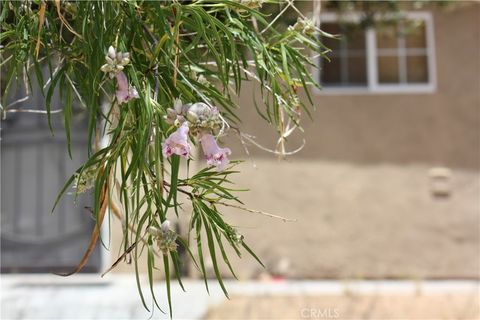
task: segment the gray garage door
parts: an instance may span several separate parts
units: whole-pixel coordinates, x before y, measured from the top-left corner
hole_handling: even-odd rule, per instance
[[[87,194],[80,196],[75,203],[72,195],[66,195],[52,215],[52,205],[59,191],[72,172],[85,160],[87,143],[86,136],[86,113],[76,109],[72,133],[72,159],[68,157],[62,114],[52,115],[55,131],[54,137],[48,128],[46,115],[26,113],[8,113],[6,119],[1,121],[1,273],[24,272],[64,272],[73,269],[81,258],[87,246],[94,223],[87,208],[91,205],[91,195]],[[16,105],[15,109],[43,109],[43,98],[38,92],[34,92],[29,100]],[[100,251],[97,245],[84,272],[98,272],[100,265]],[[18,89],[10,101],[17,99],[25,95],[24,89]],[[59,108],[61,102],[58,98],[53,104],[52,108]]]

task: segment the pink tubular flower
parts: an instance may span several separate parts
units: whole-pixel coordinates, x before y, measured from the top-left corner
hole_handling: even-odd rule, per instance
[[[138,92],[137,91],[135,87],[129,87],[128,81],[126,75],[122,72],[120,72],[115,75],[117,80],[117,86],[116,97],[119,104],[121,104],[129,101],[133,99],[139,98]]]
[[[210,134],[203,134],[200,139],[203,151],[207,160],[207,164],[216,167],[217,171],[222,171],[229,165],[229,159],[226,157],[231,154],[231,150],[228,148],[220,148],[217,143],[214,136]]]
[[[187,123],[185,122],[173,133],[162,143],[162,152],[165,157],[170,157],[173,153],[184,157],[188,157],[190,150],[190,146],[188,142],[188,133],[189,129]]]

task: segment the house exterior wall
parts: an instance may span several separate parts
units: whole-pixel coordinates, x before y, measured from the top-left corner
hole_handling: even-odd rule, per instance
[[[241,167],[237,180],[239,187],[251,188],[241,196],[247,206],[296,219],[288,223],[251,213],[225,208],[226,219],[236,225],[249,244],[268,265],[265,271],[245,254],[243,259],[233,259],[240,278],[251,278],[266,273],[298,278],[479,278],[479,234],[480,98],[480,7],[479,3],[433,10],[437,79],[436,92],[421,94],[398,94],[314,95],[315,108],[312,122],[305,116],[302,125],[306,132],[290,138],[287,145],[294,150],[306,139],[305,148],[285,161],[279,161],[272,155],[250,146],[250,159],[235,135],[225,139],[235,158],[248,159]],[[257,137],[258,142],[271,148],[275,147],[275,131],[256,115],[251,95],[259,97],[258,89],[247,84],[240,99],[242,130]],[[439,166],[451,168],[450,197],[439,198],[432,196],[428,169]]]
[[[366,164],[387,162],[397,164],[420,163],[478,169],[480,156],[476,147],[479,143],[478,130],[480,122],[479,113],[479,71],[480,57],[479,38],[480,16],[478,3],[472,5],[433,10],[437,79],[437,88],[434,93],[416,94],[355,94],[337,95],[319,94],[313,95],[316,109],[311,122],[305,115],[303,124],[307,146],[293,158],[354,162]],[[246,121],[242,124],[244,131],[257,135],[259,141],[272,146],[275,133],[270,127],[262,125],[261,120],[256,117],[249,93],[242,97],[241,103]],[[251,149],[255,156],[269,156],[262,152]],[[299,145],[300,139],[292,139],[291,148]]]

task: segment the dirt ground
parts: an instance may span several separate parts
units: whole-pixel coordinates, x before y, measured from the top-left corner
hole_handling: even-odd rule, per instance
[[[347,293],[341,296],[335,295],[293,296],[235,296],[230,300],[210,309],[204,319],[364,319],[425,319],[480,319],[479,302],[479,294],[449,293],[424,295],[420,294],[398,294],[360,295]]]

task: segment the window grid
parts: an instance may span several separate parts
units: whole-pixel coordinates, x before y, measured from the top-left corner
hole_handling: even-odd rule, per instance
[[[408,93],[415,92],[433,92],[436,87],[436,77],[433,32],[433,23],[431,13],[427,12],[410,12],[406,14],[406,18],[410,20],[419,20],[424,23],[425,43],[425,48],[406,48],[406,40],[404,35],[398,36],[396,49],[377,47],[377,32],[373,29],[369,29],[365,30],[365,35],[367,74],[367,86],[345,86],[343,74],[341,80],[342,86],[331,86],[323,89],[321,93],[347,93],[350,91],[353,93],[388,93],[404,92]],[[399,83],[380,83],[378,77],[378,57],[382,57],[394,56],[398,56],[399,78]],[[407,58],[413,56],[426,56],[427,82],[423,83],[408,82],[408,75]],[[338,18],[336,14],[330,13],[322,13],[321,22],[337,22]],[[349,22],[359,22],[360,14],[356,13],[347,18]],[[348,56],[351,56],[350,51],[356,56],[360,56],[359,52],[363,52],[363,50],[349,50]],[[343,48],[347,48],[342,40],[341,49],[341,54],[347,55]],[[342,61],[341,68],[347,68],[347,64]],[[315,72],[318,79],[320,79],[320,75],[317,69]],[[338,54],[332,54],[331,57],[338,57]],[[348,76],[348,69],[346,72]]]

